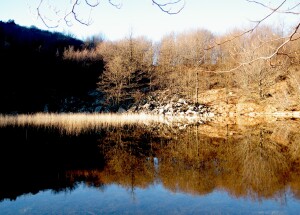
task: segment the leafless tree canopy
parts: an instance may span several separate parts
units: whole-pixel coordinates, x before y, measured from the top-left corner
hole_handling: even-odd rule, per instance
[[[47,5],[48,3],[44,0],[40,0],[37,9],[38,16],[48,28],[55,28],[59,26],[61,22],[65,22],[70,27],[74,21],[87,26],[91,24],[91,16],[83,18],[79,8],[84,7],[90,10],[100,5],[100,0],[72,0],[64,12],[56,8],[52,5]],[[232,35],[223,40],[212,40],[210,44],[203,48],[209,50],[226,43],[230,43],[239,38],[252,33],[271,17],[277,14],[292,16],[299,16],[300,12],[300,5],[299,1],[289,0],[274,1],[269,3],[265,3],[261,0],[244,0],[251,4],[255,4],[267,9],[268,11],[265,16],[257,20],[253,20],[253,27],[247,30],[241,31],[237,34]],[[230,72],[240,68],[241,67],[252,63],[259,60],[269,60],[277,55],[285,55],[286,57],[293,58],[292,53],[282,52],[288,43],[298,40],[300,36],[299,32],[300,22],[297,22],[289,34],[285,34],[280,37],[272,38],[277,41],[282,41],[274,49],[267,54],[247,62],[243,62],[231,69],[224,72]],[[151,0],[153,5],[157,6],[162,12],[169,14],[177,14],[181,12],[185,6],[185,0]],[[119,9],[122,7],[123,0],[108,0],[108,3]],[[46,16],[44,10],[47,8],[52,10],[52,16]],[[274,41],[264,41],[266,44]]]

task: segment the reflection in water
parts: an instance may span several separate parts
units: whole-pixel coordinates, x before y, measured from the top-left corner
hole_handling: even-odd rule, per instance
[[[214,125],[210,124],[188,127],[184,130],[179,130],[173,127],[159,126],[124,125],[119,127],[99,128],[93,132],[83,132],[76,135],[64,135],[55,128],[50,129],[37,127],[8,126],[0,128],[1,146],[1,167],[3,175],[0,180],[0,199],[13,199],[25,193],[36,193],[41,190],[51,189],[57,192],[75,189],[79,182],[83,182],[89,187],[96,187],[102,190],[109,185],[117,184],[130,191],[134,199],[136,189],[147,189],[156,184],[162,184],[164,188],[175,193],[186,193],[199,196],[209,194],[219,190],[224,190],[232,196],[238,198],[242,197],[258,201],[263,201],[267,199],[276,199],[284,205],[286,200],[286,192],[290,190],[296,199],[300,199],[300,143],[299,121],[290,121],[279,121],[267,124],[246,126],[240,126],[235,124],[227,125]]]

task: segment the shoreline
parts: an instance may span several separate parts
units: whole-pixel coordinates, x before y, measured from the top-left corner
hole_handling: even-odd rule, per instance
[[[248,117],[252,118],[259,117],[267,117],[272,116],[270,117],[285,118],[299,118],[300,120],[300,111],[278,111],[274,112],[257,112],[241,113],[239,114],[235,112],[223,113],[219,113],[214,115],[217,117],[226,117],[230,118],[237,117]]]

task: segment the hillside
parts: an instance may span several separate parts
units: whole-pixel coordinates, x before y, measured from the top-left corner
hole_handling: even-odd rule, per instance
[[[258,28],[252,35],[237,39],[205,51],[210,41],[220,39],[209,31],[199,30],[166,36],[158,45],[144,37],[130,37],[115,41],[105,41],[100,39],[90,42],[84,42],[62,34],[43,31],[33,27],[28,28],[20,26],[11,21],[7,23],[0,22],[0,55],[2,62],[0,90],[0,96],[1,102],[0,113],[68,112],[122,112],[126,111],[135,112],[160,113],[167,113],[181,112],[178,107],[186,111],[199,110],[208,106],[214,115],[222,116],[257,115],[265,113],[300,111],[299,99],[300,95],[300,62],[297,48],[299,44],[298,39],[281,49],[282,53],[289,51],[289,55],[279,54],[268,60],[254,60],[273,52],[278,46],[278,40],[274,39],[275,31],[268,27]],[[260,41],[263,34],[266,41]],[[250,60],[252,64],[243,64]]]
[[[298,64],[278,71],[276,75],[272,74],[268,77],[269,81],[268,85],[264,86],[259,89],[258,83],[251,83],[244,88],[229,85],[227,88],[222,86],[212,89],[204,91],[199,94],[199,101],[202,103],[209,104],[213,108],[215,113],[219,115],[226,116],[251,115],[258,115],[263,113],[272,114],[272,113],[300,111],[299,95],[300,91],[300,87],[299,83],[300,79],[300,72]]]
[[[82,50],[85,45],[83,41],[58,33],[40,30],[34,27],[29,28],[20,26],[11,21],[7,23],[0,21],[0,54],[1,62],[0,97],[1,103],[0,112],[8,113],[19,112],[32,112],[43,111],[45,108],[50,111],[58,111],[61,104],[64,99],[71,96],[82,96],[91,89],[95,89],[97,80],[103,69],[103,62],[101,59],[92,62],[84,61],[64,60],[63,55],[64,51],[72,46],[76,50]]]

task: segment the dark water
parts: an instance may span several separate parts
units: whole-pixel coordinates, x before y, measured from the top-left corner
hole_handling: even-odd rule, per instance
[[[94,130],[74,135],[65,135],[57,128],[15,127],[0,127],[0,214],[300,214],[300,137],[299,122],[291,120],[251,126],[225,125],[205,125],[189,127],[184,130],[163,126],[127,126],[120,128],[110,128]]]

